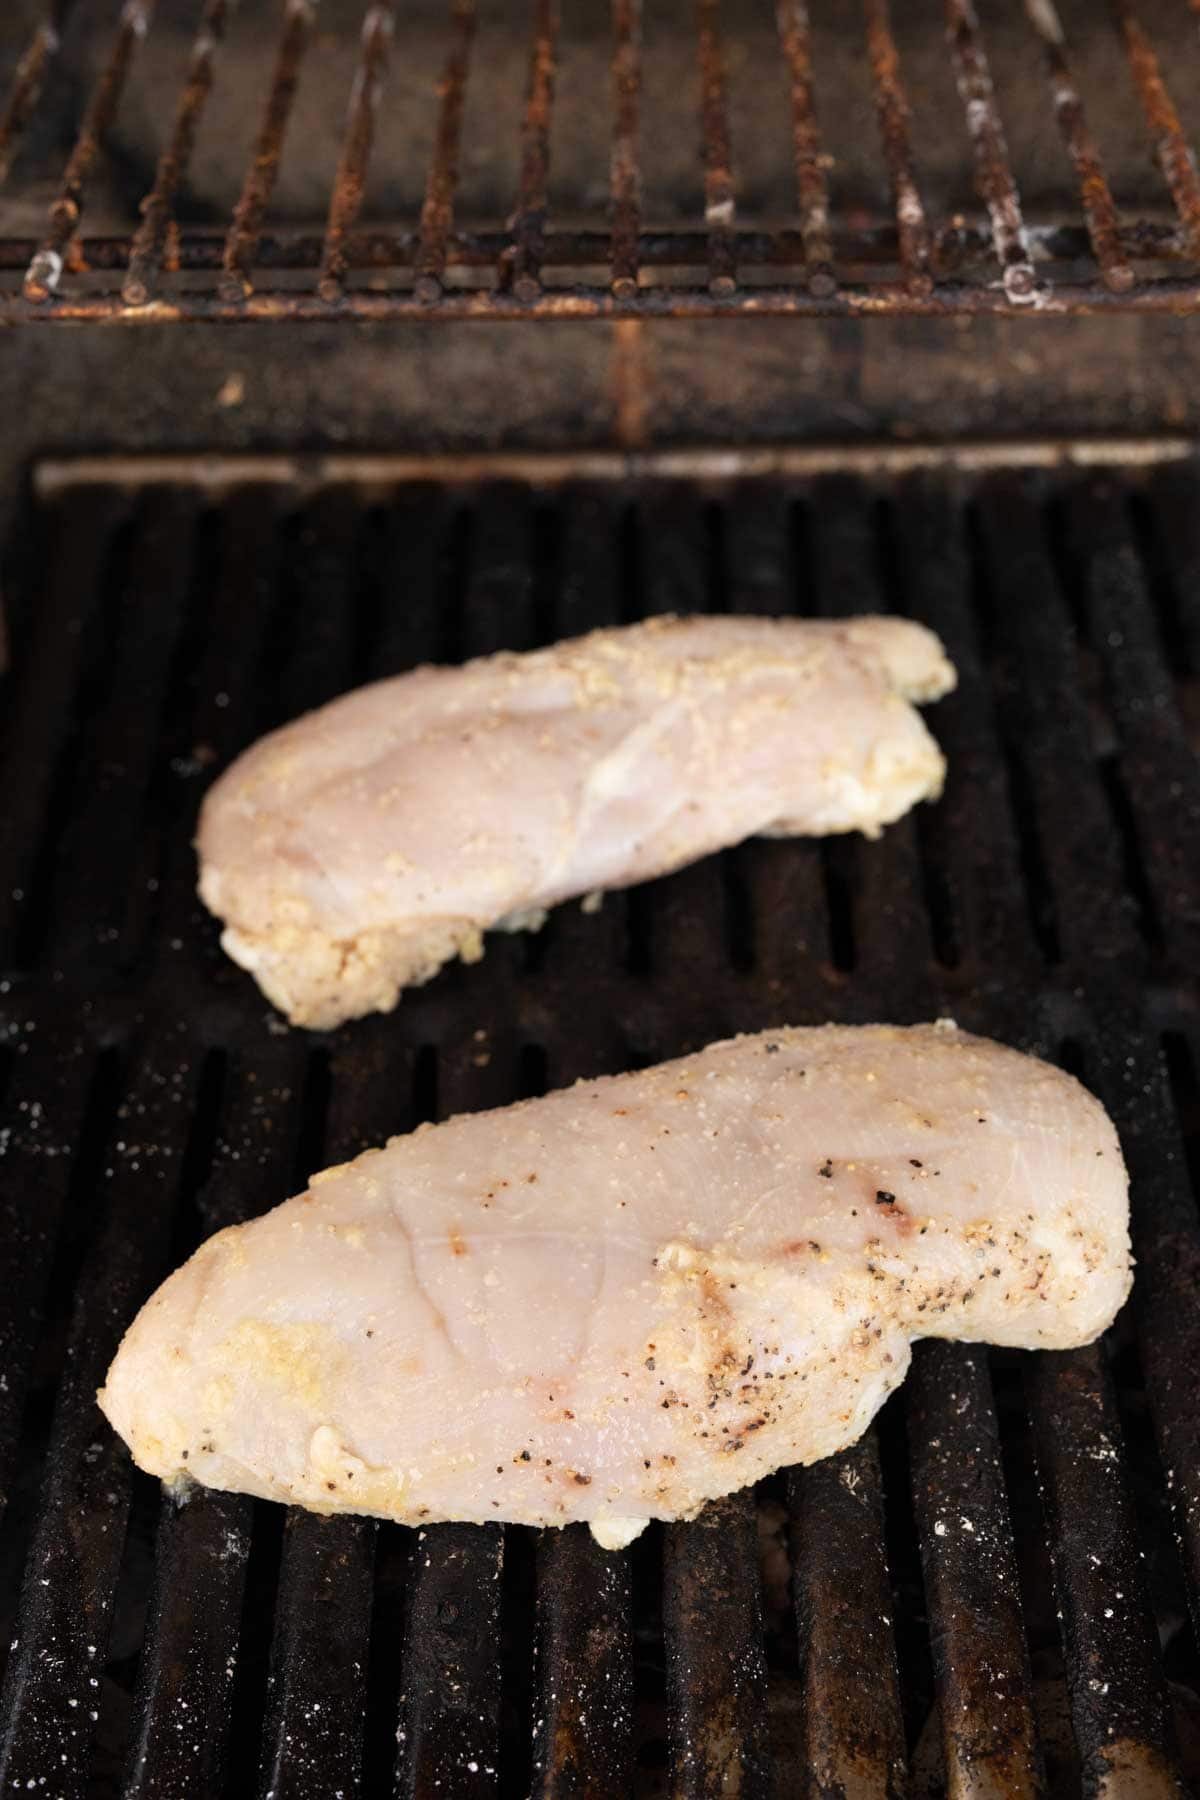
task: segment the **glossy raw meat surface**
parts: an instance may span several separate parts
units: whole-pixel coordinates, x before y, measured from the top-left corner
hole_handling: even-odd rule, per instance
[[[1056,1349],[1089,1341],[1110,1323],[1129,1289],[1126,1176],[1114,1130],[1101,1106],[1066,1073],[946,1025],[781,1030],[718,1044],[683,1060],[423,1129],[316,1177],[309,1191],[253,1223],[218,1234],[158,1291],[126,1335],[100,1402],[144,1469],[327,1510],[365,1511],[404,1521],[501,1519],[545,1526],[586,1519],[604,1543],[624,1540],[651,1517],[678,1518],[782,1465],[809,1462],[853,1442],[906,1371],[911,1339],[925,1335]]]
[[[485,928],[534,924],[559,900],[643,881],[756,833],[784,835],[878,830],[942,788],[944,760],[911,702],[935,699],[954,685],[954,672],[932,633],[909,621],[883,617],[838,622],[706,617],[658,620],[568,641],[528,655],[501,654],[459,667],[429,667],[353,692],[256,743],[216,784],[203,808],[198,837],[201,896],[226,925],[222,942],[293,1022],[320,1028],[395,1004],[402,987],[427,980],[450,957],[478,958]]]

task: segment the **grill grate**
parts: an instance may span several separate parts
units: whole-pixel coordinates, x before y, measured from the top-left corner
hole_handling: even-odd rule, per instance
[[[690,216],[649,231],[642,216],[643,173],[654,174],[640,101],[645,60],[641,0],[613,0],[607,23],[611,128],[606,204],[596,204],[603,157],[552,225],[551,155],[556,78],[578,60],[590,13],[564,38],[557,0],[530,0],[527,86],[509,223],[461,229],[456,221],[464,116],[472,101],[471,70],[526,27],[474,0],[453,0],[440,27],[442,52],[424,195],[415,227],[372,216],[372,154],[379,115],[399,74],[406,110],[420,110],[405,71],[388,66],[408,59],[416,24],[388,0],[334,7],[318,34],[316,0],[283,0],[272,64],[258,89],[259,121],[224,233],[205,224],[212,206],[187,217],[189,180],[225,70],[259,41],[264,7],[236,19],[227,0],[196,0],[193,9],[133,0],[75,8],[69,0],[39,0],[45,12],[25,43],[11,31],[9,91],[0,116],[0,183],[40,193],[27,147],[53,99],[55,135],[72,143],[36,236],[0,236],[0,321],[690,317],[727,314],[830,315],[1133,311],[1179,313],[1200,310],[1200,178],[1165,65],[1200,53],[1193,36],[1181,48],[1178,21],[1143,20],[1152,0],[1115,0],[1099,21],[1082,8],[1074,42],[1053,0],[1017,6],[1018,73],[998,82],[973,0],[943,0],[947,60],[963,109],[944,126],[960,133],[964,192],[973,159],[977,217],[965,219],[961,192],[934,195],[913,142],[937,107],[911,33],[936,37],[939,19],[893,25],[888,0],[865,0],[861,24],[842,22],[835,40],[814,32],[805,0],[777,0],[775,43],[760,55],[758,78],[788,97],[795,185],[778,207],[738,220],[739,146],[731,129],[729,75],[754,21],[711,0],[672,20],[671,79],[679,86],[681,56],[691,64],[700,147]],[[304,229],[267,225],[301,85],[323,80],[315,64],[360,32],[348,102],[324,75],[325,105],[346,115],[334,166],[321,169],[323,229],[310,202]],[[171,53],[156,63],[141,221],[117,232],[84,234],[85,214],[113,140],[150,30],[170,35]],[[839,167],[819,120],[842,109],[847,84],[869,83],[880,131],[874,217],[838,194]],[[1101,147],[1114,122],[1139,116],[1160,178],[1148,205],[1140,177],[1123,204]],[[1062,138],[1058,197],[1049,222],[1029,216],[1016,170],[1048,158],[1038,133],[1050,116]],[[108,30],[107,46],[78,76],[83,98],[64,112],[54,89],[58,64],[84,27]],[[1106,75],[1077,53],[1098,34],[1110,40],[1115,63]],[[789,148],[782,134],[772,160],[785,170]],[[1019,127],[1011,155],[1004,101]]]
[[[0,858],[5,1093],[0,1300],[1,1777],[3,1789],[80,1795],[555,1794],[786,1792],[875,1795],[952,1793],[1178,1795],[1200,1708],[1200,1219],[1188,1177],[1198,1139],[1196,772],[1185,721],[1195,717],[1199,468],[1188,459],[1154,467],[694,481],[327,485],[306,500],[285,485],[56,484],[14,554],[14,641]],[[1118,1119],[1132,1169],[1139,1276],[1133,1305],[1105,1348],[1035,1359],[937,1343],[919,1347],[910,1381],[858,1447],[604,1557],[585,1534],[327,1521],[220,1494],[175,1507],[132,1469],[90,1399],[134,1306],[204,1236],[293,1192],[308,1171],[427,1118],[495,1103],[777,1021],[928,1017],[938,1012],[1065,1060],[1101,1091]],[[582,914],[564,907],[536,939],[496,938],[479,968],[450,970],[396,1012],[318,1041],[282,1029],[221,955],[194,898],[190,830],[202,786],[254,734],[362,676],[391,673],[431,654],[463,656],[671,607],[833,612],[894,606],[936,627],[962,673],[935,723],[952,771],[944,804],[894,826],[877,844],[758,841]],[[1074,1746],[1053,1725],[1066,1683]]]

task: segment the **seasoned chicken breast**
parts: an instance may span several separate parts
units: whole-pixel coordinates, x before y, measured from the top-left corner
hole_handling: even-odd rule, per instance
[[[144,1470],[327,1510],[370,1513],[409,1523],[450,1519],[552,1525],[585,1520],[605,1545],[627,1541],[649,1518],[677,1519],[783,1465],[812,1462],[853,1442],[907,1370],[912,1338],[934,1336],[1057,1349],[1089,1341],[1111,1322],[1130,1287],[1126,1178],[1116,1135],[1102,1107],[1068,1074],[943,1023],[931,1027],[787,1029],[717,1044],[690,1058],[420,1130],[315,1178],[309,1191],[254,1222],[216,1235],[146,1305],[122,1343],[99,1401]]]
[[[222,943],[294,1023],[320,1028],[395,1004],[402,987],[425,981],[450,957],[478,958],[485,927],[539,924],[545,908],[565,898],[642,881],[752,835],[878,830],[942,788],[943,757],[910,703],[935,699],[954,685],[954,673],[935,637],[916,623],[885,617],[832,622],[713,617],[662,620],[594,634],[527,655],[501,654],[454,668],[427,667],[352,693],[255,744],[214,786],[199,821],[200,894],[225,925]]]

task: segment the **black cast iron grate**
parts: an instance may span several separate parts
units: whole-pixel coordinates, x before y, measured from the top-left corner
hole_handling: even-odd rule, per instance
[[[672,225],[646,215],[643,192],[656,173],[645,141],[655,102],[644,94],[643,0],[561,14],[559,0],[491,11],[482,0],[448,0],[442,25],[422,203],[401,223],[370,218],[372,155],[383,107],[415,108],[409,82],[415,19],[394,0],[371,0],[359,11],[299,0],[237,11],[230,0],[194,0],[189,13],[151,0],[44,0],[28,37],[12,35],[0,109],[0,185],[41,197],[26,155],[73,32],[103,30],[103,51],[84,63],[68,118],[54,121],[65,141],[38,234],[0,236],[0,322],[450,318],[633,318],[751,315],[1194,312],[1200,307],[1200,181],[1179,95],[1187,97],[1194,33],[1183,52],[1144,0],[1116,0],[1092,10],[1056,0],[1012,0],[1022,40],[1014,106],[1007,107],[975,0],[945,0],[916,21],[884,0],[864,0],[838,41],[839,75],[868,84],[879,146],[874,219],[840,197],[828,124],[845,103],[821,50],[836,6],[814,21],[805,0],[776,0],[773,47],[752,135],[771,131],[775,169],[792,168],[786,217],[738,206],[744,151],[731,132],[731,85],[755,11],[710,0],[647,9],[646,27],[672,27],[671,80],[695,83],[693,217]],[[463,230],[457,217],[465,119],[484,64],[518,40],[527,50],[523,105],[514,79],[511,128],[493,118],[490,129],[519,139],[515,176],[497,222]],[[270,17],[275,49],[252,98],[258,122],[223,229],[186,217],[189,178],[212,105],[234,62],[251,53],[263,16]],[[127,230],[84,231],[100,170],[120,158],[113,135],[158,10],[176,30],[152,97],[152,167]],[[607,141],[595,156],[583,207],[558,206],[550,167],[556,93],[601,13],[606,63],[571,105],[607,115]],[[304,228],[277,228],[272,209],[298,89],[319,80],[344,127]],[[1104,142],[1129,115],[1141,121],[1160,190],[1149,210],[1111,175]],[[933,192],[916,145],[933,121],[960,140],[958,160],[976,212]],[[1026,207],[1017,168],[1054,158],[1063,197],[1048,222]],[[914,29],[925,42],[944,40],[944,71],[958,92],[934,97],[925,74],[912,78]],[[349,94],[314,66],[358,34]],[[1091,33],[1111,38],[1116,66],[1112,76],[1082,66]],[[776,89],[785,107],[777,126],[766,123]]]
[[[1189,460],[1153,468],[751,481],[359,486],[68,485],[34,507],[10,565],[15,663],[7,683],[0,846],[4,1124],[0,1150],[1,1791],[75,1796],[594,1795],[900,1795],[957,1794],[1175,1795],[1196,1748],[1200,1574],[1200,1046],[1196,1015],[1200,793],[1192,744],[1200,655],[1200,468]],[[176,1508],[132,1468],[91,1401],[120,1333],[143,1296],[203,1235],[293,1193],[307,1171],[429,1117],[486,1105],[772,1023],[939,1014],[1067,1060],[1103,1093],[1120,1122],[1133,1174],[1139,1276],[1134,1302],[1104,1348],[1036,1359],[925,1345],[907,1385],[859,1447],[605,1557],[583,1533],[330,1522],[215,1493]],[[867,843],[758,842],[582,913],[563,907],[539,937],[493,940],[480,967],[451,970],[395,1013],[317,1040],[283,1029],[220,952],[194,897],[190,830],[205,781],[257,732],[371,674],[545,639],[663,608],[844,611],[901,608],[940,630],[963,677],[935,717],[952,769],[945,801]]]

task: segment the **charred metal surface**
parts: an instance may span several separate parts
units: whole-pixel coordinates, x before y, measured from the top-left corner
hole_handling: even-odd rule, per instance
[[[692,1526],[669,1525],[664,1531],[663,1620],[666,1654],[668,1712],[672,1741],[670,1791],[676,1800],[715,1800],[727,1794],[757,1800],[769,1791],[766,1733],[766,1676],[758,1586],[755,1512],[750,1496],[736,1495],[708,1506]]]
[[[582,1800],[598,1794],[620,1795],[629,1791],[633,1774],[633,1679],[631,1629],[631,1573],[627,1555],[602,1551],[583,1526],[540,1535],[537,1552],[537,1707],[534,1764],[535,1790],[550,1800]]]
[[[898,1692],[891,1592],[883,1542],[883,1498],[875,1433],[871,1431],[851,1449],[789,1476],[794,1596],[804,1708],[806,1792],[814,1796],[893,1800],[905,1791],[904,1733]]]
[[[929,1796],[918,1746],[941,1738],[947,1793],[976,1800],[1036,1793],[1046,1694],[1064,1668],[1088,1794],[1180,1793],[1171,1720],[1200,1688],[1187,1614],[1200,1571],[1200,1227],[1194,1199],[1198,784],[1186,729],[1199,624],[1200,478],[1191,459],[1124,468],[996,470],[996,445],[952,471],[926,454],[818,473],[816,452],[762,461],[754,478],[716,457],[656,465],[562,458],[444,480],[446,466],[274,462],[263,480],[123,472],[118,485],[47,484],[13,588],[14,678],[5,696],[0,857],[1,1150],[0,1619],[0,1765],[5,1783],[92,1797],[400,1792],[415,1795],[899,1795]],[[105,1431],[90,1395],[139,1297],[202,1238],[295,1192],[309,1170],[430,1117],[490,1105],[775,1020],[938,1014],[1067,1059],[1114,1110],[1130,1164],[1138,1275],[1130,1315],[1112,1337],[1115,1398],[1101,1352],[1027,1360],[1029,1405],[1011,1359],[946,1345],[922,1346],[908,1392],[855,1449],[605,1555],[586,1534],[325,1522],[229,1496],[159,1497]],[[350,684],[428,660],[530,645],[643,613],[706,608],[779,613],[896,609],[943,634],[961,682],[931,718],[950,762],[946,798],[870,845],[759,841],[586,913],[562,907],[536,939],[502,938],[475,969],[451,969],[396,1011],[323,1040],[284,1031],[225,957],[195,898],[191,829],[204,786],[255,735]],[[1047,1497],[1044,1519],[1028,1471],[1031,1428]]]
[[[417,1533],[409,1580],[407,1634],[411,1647],[399,1706],[397,1792],[417,1800],[443,1792],[470,1797],[495,1793],[498,1781],[500,1676],[499,1649],[500,1586],[504,1544],[500,1526],[439,1525]]]
[[[1122,1459],[1121,1429],[1101,1350],[1093,1347],[1080,1351],[1048,1354],[1030,1362],[1027,1375],[1040,1479],[1050,1535],[1075,1733],[1079,1745],[1084,1792],[1100,1796],[1128,1789],[1151,1797],[1184,1795],[1140,1558],[1136,1530]]]
[[[1018,1586],[1018,1575],[985,1349],[932,1342],[918,1346],[908,1384],[908,1411],[915,1509],[920,1536],[948,1791],[951,1796],[1003,1796],[1026,1800],[1045,1794],[1031,1693],[1031,1674]]]

